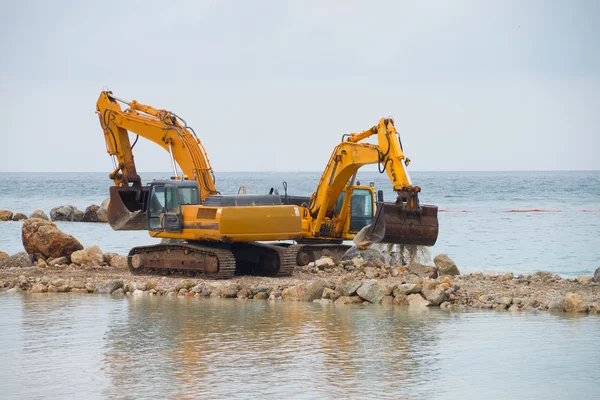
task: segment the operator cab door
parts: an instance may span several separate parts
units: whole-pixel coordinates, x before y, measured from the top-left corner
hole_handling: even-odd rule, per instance
[[[350,221],[349,232],[357,232],[366,226],[372,223],[373,217],[373,198],[372,191],[368,189],[357,189],[355,188],[352,193],[350,205]]]
[[[350,211],[349,209],[350,221],[348,231],[352,233],[356,233],[366,226],[372,223],[373,217],[373,198],[372,191],[368,189],[353,188],[350,201]],[[334,214],[340,215],[346,194],[344,190],[337,199],[334,209]]]
[[[169,184],[164,185],[154,185],[152,188],[148,210],[148,230],[153,231],[180,232],[182,228],[182,220],[179,193],[177,186]]]

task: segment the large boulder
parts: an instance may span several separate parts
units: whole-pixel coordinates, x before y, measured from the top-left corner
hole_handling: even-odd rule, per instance
[[[294,286],[286,288],[282,291],[282,299],[285,301],[300,301],[304,300],[305,294],[305,289],[303,285],[298,285],[300,286]]]
[[[340,296],[344,296],[348,297],[356,295],[357,290],[362,286],[361,282],[355,281],[347,281],[338,285],[335,290],[339,295]]]
[[[14,213],[12,220],[15,221],[20,221],[24,220],[28,218],[27,215],[26,215],[22,213],[16,213],[15,215]]]
[[[381,284],[376,280],[371,280],[366,282],[357,290],[357,294],[362,298],[372,303],[378,303],[382,301],[383,297],[389,295],[390,293],[389,289],[385,286]]]
[[[420,277],[437,278],[438,272],[436,268],[431,266],[427,266],[417,262],[413,262],[408,265],[408,271],[413,274],[420,276]]]
[[[423,289],[423,294],[426,300],[428,300],[432,305],[437,306],[444,302],[447,298],[447,296],[443,289],[439,288],[433,286],[434,284],[429,287],[426,284]]]
[[[23,245],[27,253],[31,255],[41,255],[48,258],[70,257],[73,252],[83,249],[83,247],[77,239],[70,235],[66,234],[59,230],[53,222],[37,218],[29,218],[23,222],[22,231],[22,237]]]
[[[422,297],[421,294],[410,294],[409,296],[408,294],[406,301],[407,301],[409,306],[412,307],[426,307],[431,305],[431,302]]]
[[[100,207],[98,205],[92,204],[85,209],[82,220],[84,222],[99,222],[99,221],[97,213]]]
[[[104,257],[102,252],[100,248],[96,245],[84,249],[76,251],[71,254],[71,261],[76,264],[80,265],[95,266],[101,266],[104,262]]]
[[[346,252],[342,257],[342,260],[351,260],[356,257],[361,256],[364,261],[374,263],[378,260],[385,262],[385,259],[381,252],[371,247],[363,249],[356,246],[354,246],[349,249]]]
[[[444,254],[438,254],[434,259],[435,266],[437,267],[440,276],[449,275],[453,276],[461,274],[457,267],[455,263],[448,255]]]
[[[13,214],[13,212],[8,210],[0,210],[0,221],[8,221],[12,220]]]
[[[316,299],[320,299],[322,296],[324,288],[330,287],[327,281],[322,279],[317,280],[313,281],[306,286],[304,296],[304,300],[308,301],[312,301]]]
[[[65,205],[53,208],[50,212],[50,216],[53,221],[75,221],[76,218],[75,213],[75,207],[68,205]]]
[[[573,293],[567,293],[561,301],[560,304],[561,308],[566,312],[584,313],[588,312],[589,307],[587,303],[582,299],[580,295]]]
[[[111,257],[109,262],[111,267],[118,269],[128,269],[128,257],[124,255],[113,255],[115,256]]]
[[[50,219],[48,217],[43,210],[41,210],[37,209],[39,210],[35,210],[30,214],[29,218],[37,218],[41,219],[49,221],[48,220]]]
[[[0,251],[0,260],[4,259],[9,257],[10,256],[6,253],[2,251]]]
[[[6,258],[0,259],[0,269],[7,268],[21,268],[30,267],[33,265],[31,256],[24,252],[19,253],[15,254]]]
[[[111,199],[107,198],[101,204],[99,208],[96,212],[98,220],[98,222],[108,222],[108,214],[107,216],[108,211],[108,207],[110,200]]]
[[[593,282],[595,282],[600,283],[600,267],[596,269],[593,276]]]
[[[81,222],[82,221],[84,216],[84,212],[81,211],[75,207],[74,208],[74,217],[73,221],[77,222]]]

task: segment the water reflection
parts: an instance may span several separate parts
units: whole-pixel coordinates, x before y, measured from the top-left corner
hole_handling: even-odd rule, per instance
[[[259,394],[287,397],[300,393],[307,396],[357,396],[397,397],[403,393],[409,393],[412,386],[422,384],[435,376],[435,368],[428,368],[425,375],[423,363],[431,363],[435,359],[439,338],[439,323],[451,314],[440,314],[433,318],[426,313],[414,313],[404,309],[377,307],[339,307],[316,304],[175,298],[131,298],[127,319],[114,324],[107,333],[106,372],[114,382],[114,387],[137,386],[136,394],[198,398],[255,397]]]
[[[457,313],[426,309],[419,312],[407,308],[375,306],[337,306],[320,304],[154,297],[121,297],[68,294],[0,294],[0,398],[45,398],[57,395],[67,397],[135,399],[158,398],[404,398],[426,399],[445,398],[571,398],[575,392],[581,398],[600,398],[600,388],[597,383],[600,366],[600,347],[595,346],[600,330],[600,317],[561,314],[480,312]]]

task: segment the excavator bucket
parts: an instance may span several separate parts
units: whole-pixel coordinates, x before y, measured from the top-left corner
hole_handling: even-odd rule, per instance
[[[366,239],[376,243],[385,243],[411,245],[433,246],[437,240],[438,232],[437,206],[427,205],[422,205],[418,209],[414,210],[407,209],[406,205],[401,202],[391,203],[378,202],[376,213],[370,228],[367,232]]]
[[[144,188],[124,188],[113,186],[110,189],[110,202],[108,208],[108,221],[113,230],[147,230],[147,217],[144,211],[144,203],[147,197],[148,189]]]

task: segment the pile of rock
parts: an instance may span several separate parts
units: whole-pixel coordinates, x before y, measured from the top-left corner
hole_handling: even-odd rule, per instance
[[[36,210],[28,216],[22,213],[14,213],[9,210],[0,210],[0,222],[13,221],[22,221],[31,218],[36,218],[45,220],[77,222],[108,222],[107,214],[108,210],[109,199],[105,199],[100,206],[93,204],[89,206],[83,212],[73,205],[64,205],[53,208],[50,212],[50,219],[43,210]]]

